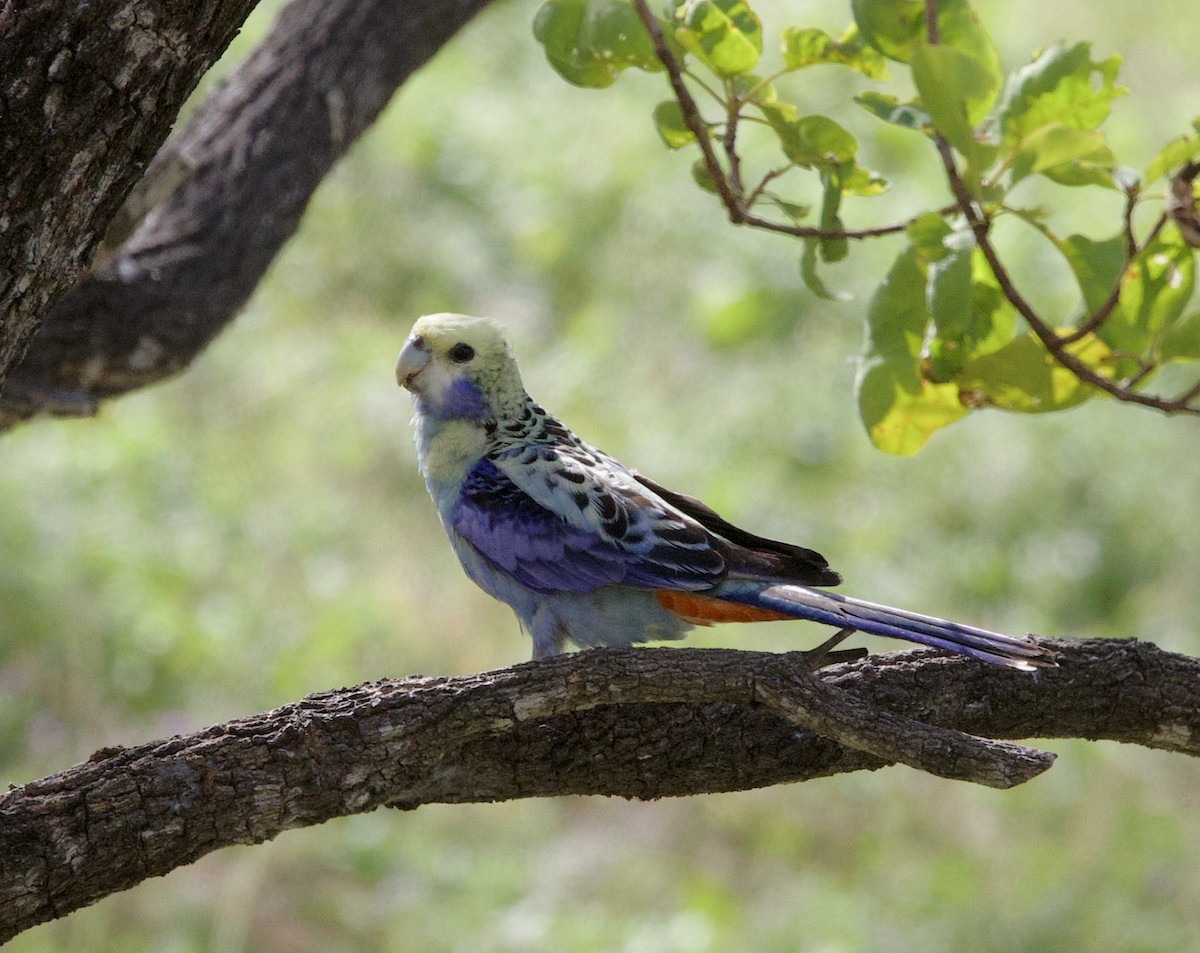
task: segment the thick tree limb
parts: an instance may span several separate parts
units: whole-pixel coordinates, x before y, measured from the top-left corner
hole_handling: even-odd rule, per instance
[[[165,139],[185,99],[229,43],[257,0],[197,0],[187,3],[163,3],[156,0],[93,0],[87,3],[29,0],[0,3],[0,264],[0,380],[20,356],[47,310],[76,282],[117,209]]]
[[[601,794],[646,798],[737,790],[881,767],[887,760],[867,752],[884,735],[895,752],[951,776],[986,779],[989,768],[956,762],[963,752],[947,739],[988,751],[1013,772],[992,783],[1015,783],[1046,766],[1034,753],[965,736],[1103,738],[1200,755],[1200,661],[1129,640],[1053,644],[1062,654],[1060,666],[1033,676],[927,652],[869,658],[809,676],[804,656],[696,650],[600,650],[474,676],[393,680],[313,696],[271,712],[162,742],[100,751],[89,762],[0,795],[0,940],[228,845],[261,842],[286,830],[384,806],[412,808],[428,803],[458,803],[568,794]],[[847,745],[796,726],[829,699],[880,719],[876,730],[825,722],[821,731],[848,739]]]
[[[41,412],[76,414],[93,413],[97,400],[152,383],[181,370],[230,322],[249,297],[279,249],[296,230],[306,204],[328,170],[378,115],[397,87],[479,11],[488,0],[295,0],[283,13],[269,38],[200,109],[184,132],[170,141],[153,163],[131,219],[152,206],[125,242],[46,316],[23,361],[12,372],[0,403],[0,429]],[[116,209],[110,204],[98,221],[105,225]],[[64,235],[74,239],[76,228],[64,226]]]

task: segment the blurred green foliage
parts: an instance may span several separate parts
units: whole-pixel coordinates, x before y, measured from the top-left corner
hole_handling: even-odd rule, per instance
[[[37,422],[3,437],[0,483],[0,781],[20,783],[80,761],[101,745],[138,743],[291,701],[308,692],[396,674],[468,672],[524,660],[530,650],[510,614],[461,576],[415,470],[406,399],[392,381],[392,361],[415,315],[435,309],[490,313],[510,325],[531,392],[589,440],[746,525],[820,548],[847,577],[846,591],[1021,633],[1148,638],[1173,651],[1200,653],[1200,508],[1195,423],[1097,401],[1055,416],[975,414],[909,460],[873,450],[855,416],[853,365],[871,295],[903,238],[868,247],[833,280],[848,300],[824,301],[801,288],[789,243],[728,228],[715,207],[697,208],[684,157],[664,152],[642,105],[662,93],[662,75],[635,75],[602,96],[560,83],[529,36],[534,7],[505,3],[486,13],[406,86],[389,112],[321,189],[304,223],[241,320],[180,379],[114,403],[94,422]],[[371,950],[680,953],[696,951],[1180,951],[1200,933],[1200,768],[1179,756],[1070,741],[1050,774],[1008,794],[956,785],[900,768],[763,791],[644,804],[593,798],[383,812],[289,833],[270,844],[223,852],[15,939],[13,953]],[[1188,117],[1200,91],[1192,64],[1196,35],[1184,0],[1160,5],[1162,27],[1132,5],[1015,2],[984,7],[1005,66],[1061,35],[1125,53],[1127,86],[1109,136],[1115,148],[1145,152]],[[930,166],[917,136],[884,127],[879,171],[904,186],[879,199],[898,217],[928,205]],[[998,237],[1044,303],[1066,306],[1078,291],[1069,271],[998,226]],[[824,637],[816,626],[781,624],[703,632],[692,644],[795,649]],[[829,70],[802,91],[814,112],[864,87],[857,73]],[[801,13],[835,36],[846,9],[812,2]],[[1101,237],[1114,208],[1098,201],[1077,229]],[[270,24],[264,8],[230,57],[237,58]]]

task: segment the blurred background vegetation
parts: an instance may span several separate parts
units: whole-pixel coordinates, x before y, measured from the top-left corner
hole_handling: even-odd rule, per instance
[[[414,316],[439,309],[491,314],[510,326],[530,391],[587,439],[750,527],[820,548],[846,576],[848,592],[1021,633],[1146,638],[1172,650],[1200,654],[1200,496],[1197,492],[1197,423],[1103,402],[1046,418],[975,414],[908,460],[873,451],[856,417],[852,388],[866,302],[896,246],[865,245],[826,280],[850,300],[824,303],[800,287],[797,244],[733,229],[687,175],[691,158],[662,149],[648,115],[666,91],[661,76],[629,75],[603,94],[570,88],[551,72],[529,32],[536,5],[505,1],[488,11],[404,88],[383,119],[332,176],[241,320],[179,380],[114,403],[94,422],[37,422],[3,438],[0,482],[0,781],[19,783],[76,763],[104,744],[134,744],[276,706],[311,692],[387,676],[466,672],[523,661],[530,650],[507,609],[476,591],[456,566],[415,470],[407,400],[393,383],[392,362]],[[1177,756],[1082,742],[1053,742],[1061,761],[1048,775],[1008,794],[953,784],[899,768],[756,792],[648,803],[587,798],[373,813],[219,854],[16,939],[13,953],[56,951],[648,951],[1182,950],[1200,936],[1200,767]],[[1131,96],[1118,102],[1110,137],[1121,159],[1139,166],[1193,117],[1200,91],[1193,55],[1200,33],[1187,0],[1154,5],[982,0],[980,7],[1009,69],[1055,38],[1095,40],[1097,54],[1124,53]],[[894,191],[847,207],[848,225],[892,220],[941,197],[934,155],[922,140],[842,107],[865,79],[825,68],[798,78],[813,109],[844,117]],[[1023,284],[1046,306],[1069,311],[1073,285],[1039,246],[1005,234]],[[824,636],[818,628],[798,624],[718,629],[693,643],[761,648],[803,648]],[[757,3],[772,36],[789,23],[839,30],[850,17],[843,3]],[[1046,194],[1095,238],[1115,232],[1117,203],[1094,189]],[[278,4],[264,4],[217,72],[225,71],[267,31]]]

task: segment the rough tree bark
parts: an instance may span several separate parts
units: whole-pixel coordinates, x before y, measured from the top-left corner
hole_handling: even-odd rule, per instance
[[[98,400],[158,381],[184,368],[237,315],[280,248],[298,227],[304,208],[324,175],[377,116],[398,86],[485,5],[488,0],[295,0],[281,15],[271,35],[200,109],[190,123],[157,156],[117,230],[133,233],[48,313],[46,309],[76,274],[149,155],[146,144],[123,168],[125,188],[100,192],[95,174],[73,186],[69,200],[52,210],[53,242],[40,232],[27,240],[41,250],[36,262],[15,258],[21,273],[8,276],[9,288],[26,288],[23,316],[0,339],[0,378],[40,317],[45,316],[22,361],[12,370],[0,398],[0,429],[39,413],[84,414],[94,412]],[[10,185],[8,202],[30,226],[42,212],[43,197],[24,192],[28,175]],[[144,93],[138,103],[165,132],[183,98],[151,100]],[[89,110],[106,117],[113,104],[71,101],[62,111],[86,127]],[[104,144],[120,138],[121,129],[91,120],[91,137]],[[45,170],[45,190],[62,189],[68,171]],[[38,150],[28,133],[13,140],[21,149]],[[134,71],[133,53],[126,51],[123,70]],[[46,18],[64,5],[44,2]],[[0,62],[0,84],[14,66]],[[139,6],[110,0],[108,8]],[[75,145],[76,152],[86,157],[88,145]]]
[[[103,749],[82,765],[0,795],[0,940],[190,862],[223,846],[267,841],[283,831],[373,809],[573,794],[651,798],[743,789],[882,767],[896,758],[948,776],[1008,787],[1047,768],[1051,755],[979,738],[1074,737],[1115,740],[1200,756],[1200,662],[1134,641],[1047,642],[1061,652],[1060,667],[1029,675],[927,651],[873,657],[809,674],[805,656],[690,649],[598,650],[474,676],[393,680],[317,695],[262,715],[138,747]]]
[[[0,379],[19,357],[48,309],[75,283],[116,211],[166,138],[185,99],[229,43],[257,0],[201,0],[169,3],[158,0],[103,0],[66,4],[52,0],[0,3],[0,169],[3,175],[0,216]]]

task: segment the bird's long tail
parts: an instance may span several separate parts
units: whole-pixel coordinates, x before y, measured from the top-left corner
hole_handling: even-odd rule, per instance
[[[934,617],[876,604],[846,596],[797,585],[785,584],[766,585],[743,582],[721,587],[720,598],[787,616],[904,640],[957,653],[990,663],[1028,671],[1056,665],[1054,653],[1029,639],[1018,638]]]

